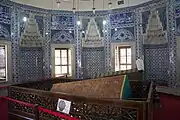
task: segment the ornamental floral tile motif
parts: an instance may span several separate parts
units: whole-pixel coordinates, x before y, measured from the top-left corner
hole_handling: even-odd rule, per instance
[[[176,23],[176,18],[178,18],[180,14],[179,10],[180,6],[179,1],[175,0],[160,0],[152,1],[133,7],[119,9],[108,11],[98,11],[94,14],[91,12],[81,12],[73,14],[73,13],[68,11],[50,10],[42,9],[25,5],[14,3],[8,0],[2,0],[0,7],[0,24],[9,32],[2,32],[3,33],[9,35],[12,41],[13,79],[14,82],[18,82],[20,69],[18,60],[20,53],[19,47],[20,45],[20,35],[24,28],[22,17],[31,13],[35,14],[38,17],[35,17],[38,24],[39,30],[42,35],[44,39],[43,46],[43,67],[44,77],[51,77],[51,50],[50,46],[54,39],[56,41],[59,39],[63,40],[68,39],[72,40],[75,45],[76,49],[76,77],[81,78],[83,74],[82,65],[83,61],[82,56],[82,36],[83,38],[82,30],[87,28],[76,25],[77,21],[82,17],[92,17],[96,18],[101,17],[104,19],[99,21],[106,20],[107,23],[100,29],[104,38],[104,47],[105,71],[113,71],[111,68],[111,54],[111,50],[110,46],[114,39],[133,39],[134,42],[136,42],[136,56],[141,56],[144,54],[144,49],[142,43],[142,35],[145,31],[147,24],[147,20],[149,17],[149,12],[152,8],[156,8],[159,12],[159,15],[164,28],[167,32],[168,40],[168,54],[167,61],[166,65],[168,65],[168,75],[169,81],[168,81],[171,86],[175,86],[177,81],[176,80],[176,38],[175,40],[176,32],[175,28],[180,29]],[[123,35],[117,36],[120,31],[125,34]],[[164,74],[164,71],[153,71],[159,73]],[[156,78],[156,74],[152,74],[149,76]],[[61,34],[60,36],[56,35],[55,36],[56,32]],[[145,51],[148,55],[151,51]],[[158,49],[160,54],[162,49]],[[5,25],[11,25],[9,28]],[[72,33],[68,34],[70,30]],[[21,15],[22,12],[25,15]],[[156,57],[151,58],[155,59]]]

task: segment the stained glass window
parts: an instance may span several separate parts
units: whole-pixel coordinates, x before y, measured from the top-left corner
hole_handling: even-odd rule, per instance
[[[71,50],[67,48],[57,48],[59,49],[55,49],[55,76],[58,77],[66,75],[70,76],[72,75],[71,62]]]
[[[120,46],[117,46],[115,50],[115,71],[119,71],[124,70],[132,69],[132,60],[131,47],[129,46],[122,46],[124,47]]]

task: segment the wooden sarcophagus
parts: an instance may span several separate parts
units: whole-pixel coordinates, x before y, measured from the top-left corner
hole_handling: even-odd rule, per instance
[[[51,90],[53,92],[60,92],[67,93],[73,95],[83,96],[87,97],[103,99],[129,99],[127,98],[131,97],[131,89],[129,81],[127,76],[126,75],[122,75],[120,76],[108,77],[84,80],[82,81],[78,81],[63,83],[54,84]]]

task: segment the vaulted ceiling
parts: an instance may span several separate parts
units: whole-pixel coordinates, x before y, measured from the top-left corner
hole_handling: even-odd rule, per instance
[[[93,7],[93,0],[14,0],[10,0],[21,4],[24,4],[29,5],[41,8],[49,9],[60,10],[69,10],[71,11],[73,7],[73,1],[74,1],[74,8],[75,6],[76,10],[85,11],[91,11]],[[112,3],[111,8],[115,9],[116,8],[121,8],[131,6],[137,5],[143,3],[150,1],[151,0],[94,0],[94,8],[96,8],[96,10],[105,10],[109,9],[109,3]],[[118,5],[118,1],[124,1],[124,4],[122,4]],[[60,4],[58,5],[57,6],[58,1],[59,1]]]

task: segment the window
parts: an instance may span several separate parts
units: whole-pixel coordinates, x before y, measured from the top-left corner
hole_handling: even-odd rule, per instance
[[[71,50],[68,48],[56,48],[55,51],[55,77],[58,77],[66,75],[71,76],[72,76],[72,71],[71,56]]]
[[[0,44],[0,82],[8,81],[7,80],[7,46],[5,45]]]
[[[132,59],[131,48],[130,46],[126,46],[120,47],[122,46],[117,46],[115,50],[115,71],[119,71],[124,70],[132,69]]]

